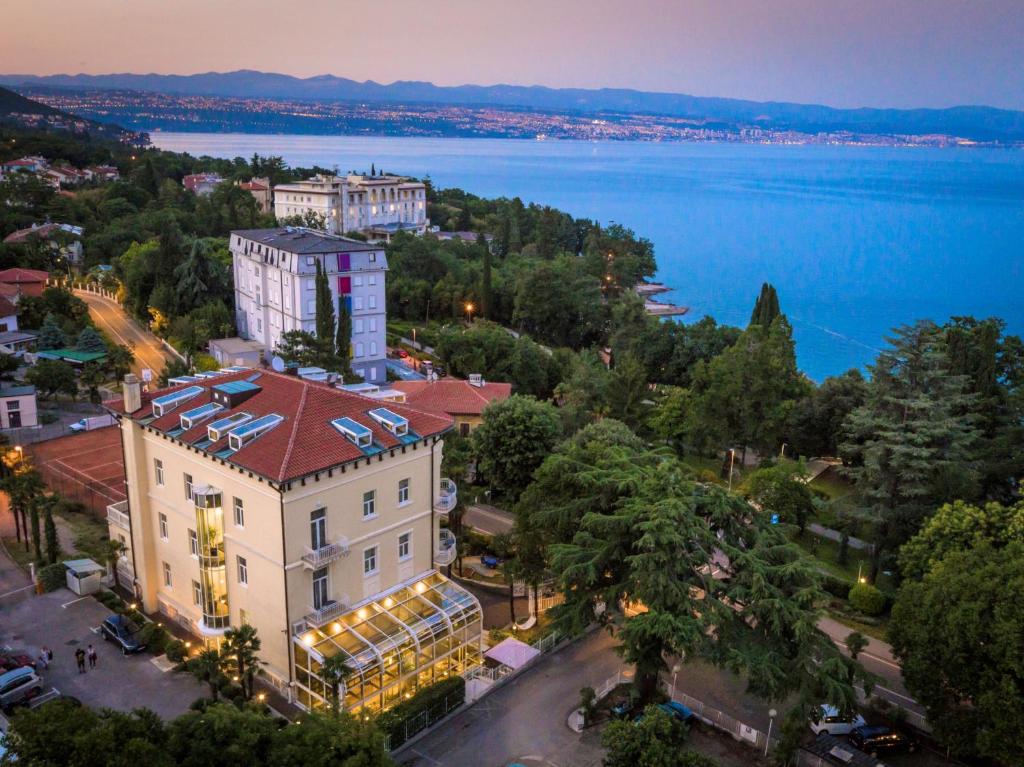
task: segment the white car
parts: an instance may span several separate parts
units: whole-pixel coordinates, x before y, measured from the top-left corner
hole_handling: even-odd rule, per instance
[[[830,705],[822,705],[819,720],[810,724],[811,730],[816,734],[827,733],[834,736],[847,735],[855,728],[866,725],[865,719],[858,714],[851,717],[841,715],[837,709]]]

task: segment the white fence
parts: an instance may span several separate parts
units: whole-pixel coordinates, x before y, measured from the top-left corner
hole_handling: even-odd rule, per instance
[[[740,721],[720,710],[710,706],[673,686],[670,691],[672,699],[681,702],[693,711],[703,722],[731,735],[737,740],[758,749],[763,754],[769,741],[769,735]],[[770,738],[773,745],[777,739]]]

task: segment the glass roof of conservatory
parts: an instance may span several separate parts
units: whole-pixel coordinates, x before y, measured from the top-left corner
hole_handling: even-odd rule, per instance
[[[405,649],[422,649],[423,645],[434,642],[480,618],[481,608],[474,595],[434,571],[414,581],[402,584],[370,601],[341,615],[336,619],[319,628],[311,628],[296,638],[307,649],[325,659],[339,653],[343,653],[347,666],[364,675],[369,669],[382,664],[384,656]]]

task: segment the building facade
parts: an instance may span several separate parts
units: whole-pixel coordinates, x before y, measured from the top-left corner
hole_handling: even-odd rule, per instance
[[[315,332],[315,277],[317,262],[326,271],[336,314],[341,301],[348,308],[352,321],[351,368],[368,382],[384,382],[386,378],[386,306],[385,279],[387,264],[384,252],[380,246],[301,228],[286,227],[275,229],[243,230],[231,232],[230,242],[234,271],[236,323],[241,338],[261,342],[267,357],[271,357],[278,346],[283,333],[292,330]]]
[[[395,232],[402,230],[423,234],[429,225],[426,208],[426,188],[423,183],[392,175],[363,175],[351,174],[345,177],[320,175],[300,182],[275,186],[273,198],[275,214],[279,220],[295,216],[305,216],[310,213],[322,217],[325,230],[333,234],[343,234],[354,231],[362,232],[381,239],[387,239]]]
[[[237,369],[144,395],[133,375],[126,377],[124,399],[111,406],[121,423],[128,501],[111,507],[107,516],[112,540],[124,536],[128,550],[117,572],[130,580],[145,610],[164,613],[210,646],[217,646],[228,628],[248,624],[258,629],[267,680],[304,708],[322,707],[329,695],[319,672],[324,659],[340,653],[352,671],[344,686],[344,704],[350,711],[378,711],[446,676],[464,673],[480,663],[481,609],[476,599],[438,571],[456,558],[456,540],[441,523],[456,503],[455,485],[439,476],[444,437],[451,421],[392,403],[382,404],[339,389],[284,374]]]
[[[38,426],[36,388],[30,385],[0,387],[0,429],[12,429]]]

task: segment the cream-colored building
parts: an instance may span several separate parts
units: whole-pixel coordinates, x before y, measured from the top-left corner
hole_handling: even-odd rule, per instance
[[[351,174],[343,177],[318,175],[299,182],[274,186],[273,192],[274,213],[279,220],[313,213],[323,218],[325,230],[331,234],[344,234],[354,231],[365,233],[376,239],[389,239],[392,234],[403,230],[423,234],[428,227],[425,184],[400,176]]]
[[[351,710],[377,711],[448,675],[465,673],[480,663],[481,610],[476,598],[438,572],[456,557],[456,540],[442,523],[456,504],[455,485],[440,476],[443,436],[452,426],[449,418],[396,403],[375,401],[350,392],[284,374],[232,368],[144,396],[134,375],[126,377],[124,399],[113,406],[121,425],[129,501],[109,509],[110,537],[125,536],[128,549],[118,572],[130,578],[145,610],[165,614],[208,644],[215,646],[228,628],[250,623],[261,637],[265,678],[302,706],[321,706],[328,694],[318,673],[323,659],[339,653],[353,671],[345,685],[345,706]]]

